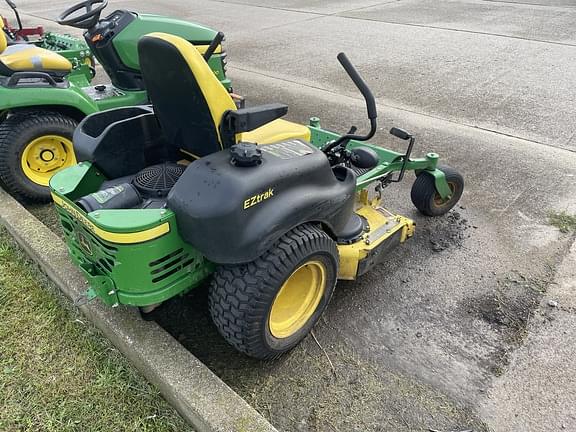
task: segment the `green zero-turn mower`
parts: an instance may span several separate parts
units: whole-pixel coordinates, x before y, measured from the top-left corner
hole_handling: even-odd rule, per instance
[[[306,126],[279,119],[287,113],[287,105],[273,104],[239,109],[193,45],[180,38],[162,33],[152,33],[139,40],[140,67],[153,105],[111,110],[91,115],[82,121],[74,135],[74,148],[81,163],[55,174],[49,183],[73,261],[79,265],[91,284],[85,299],[99,298],[110,306],[127,305],[140,307],[144,316],[160,303],[210,280],[209,305],[213,321],[224,338],[237,349],[256,358],[273,359],[292,348],[311,330],[331,298],[337,279],[353,280],[387,258],[388,251],[414,234],[414,221],[381,208],[381,189],[402,179],[406,170],[416,170],[417,177],[412,189],[412,201],[424,215],[439,216],[450,210],[462,196],[464,179],[453,169],[437,166],[438,155],[430,152],[423,158],[410,158],[414,137],[400,129],[391,129],[393,135],[408,142],[406,154],[363,143],[376,133],[376,106],[372,93],[343,53],[337,58],[366,99],[371,129],[367,135],[358,135],[354,126],[344,136],[321,128],[316,117]]]
[[[86,115],[107,109],[149,103],[138,62],[137,40],[146,33],[160,31],[178,35],[195,44],[196,48],[206,57],[213,72],[229,91],[230,83],[225,74],[225,55],[221,46],[223,34],[197,24],[154,15],[140,14],[124,10],[117,10],[101,20],[100,16],[108,0],[87,0],[73,6],[62,13],[57,22],[84,30],[84,41],[63,35],[49,34],[34,44],[21,43],[10,30],[0,31],[0,183],[17,197],[30,202],[47,202],[50,198],[48,183],[50,177],[59,170],[76,164],[71,135],[77,125]],[[94,56],[111,79],[111,84],[92,85]]]

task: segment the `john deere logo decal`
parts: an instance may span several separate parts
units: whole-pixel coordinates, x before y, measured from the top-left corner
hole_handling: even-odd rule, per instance
[[[78,241],[83,251],[89,255],[93,255],[92,248],[91,244],[87,237],[82,233],[77,233],[77,235]]]

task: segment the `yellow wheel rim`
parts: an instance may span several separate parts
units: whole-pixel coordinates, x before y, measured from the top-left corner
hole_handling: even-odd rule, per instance
[[[325,291],[326,277],[326,269],[323,263],[316,261],[309,261],[296,269],[284,283],[275,297],[271,310],[269,320],[269,328],[272,335],[277,338],[285,338],[291,336],[304,326],[313,315],[317,308],[322,298]]]
[[[38,185],[44,186],[48,186],[51,176],[59,170],[76,164],[76,159],[73,150],[73,144],[69,139],[56,135],[45,135],[35,139],[28,143],[22,154],[21,161],[22,170],[27,178]]]

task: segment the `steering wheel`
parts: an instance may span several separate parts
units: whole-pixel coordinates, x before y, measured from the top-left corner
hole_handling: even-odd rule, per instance
[[[67,25],[82,29],[89,29],[95,26],[99,20],[102,10],[108,5],[108,0],[86,0],[75,5],[69,8],[60,14],[57,20],[58,23],[62,25]],[[83,13],[82,8],[86,11]]]

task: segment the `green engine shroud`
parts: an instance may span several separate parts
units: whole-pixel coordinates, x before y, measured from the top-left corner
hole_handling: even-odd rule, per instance
[[[109,305],[125,304],[136,306],[144,306],[159,303],[198,285],[214,271],[214,266],[192,247],[182,241],[178,233],[175,216],[172,211],[159,209],[105,210],[87,214],[74,204],[74,200],[97,189],[106,180],[91,163],[85,162],[60,172],[51,180],[53,196],[71,257],[82,270],[90,285],[89,298],[97,296]]]

